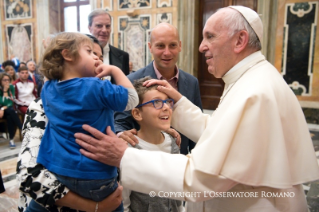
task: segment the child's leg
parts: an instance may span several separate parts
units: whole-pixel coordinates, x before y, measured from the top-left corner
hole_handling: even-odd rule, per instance
[[[76,179],[59,175],[56,174],[57,179],[68,188],[72,191],[76,193],[85,198],[86,198],[99,202],[103,200],[117,189],[118,185],[116,177],[111,179],[95,180],[88,180]],[[114,211],[119,212],[124,210],[122,202],[121,205]]]

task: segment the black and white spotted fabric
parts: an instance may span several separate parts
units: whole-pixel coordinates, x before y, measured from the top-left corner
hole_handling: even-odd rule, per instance
[[[18,208],[19,212],[23,212],[26,208],[31,200],[32,199],[45,207],[49,211],[54,212],[77,211],[66,207],[59,208],[55,206],[55,202],[67,194],[70,190],[58,181],[57,181],[56,177],[41,165],[36,163],[37,157],[42,136],[43,136],[48,120],[44,112],[41,99],[37,99],[30,104],[30,105],[26,115],[22,133],[23,133],[23,139],[17,165],[17,179],[19,183],[20,197],[19,196]]]

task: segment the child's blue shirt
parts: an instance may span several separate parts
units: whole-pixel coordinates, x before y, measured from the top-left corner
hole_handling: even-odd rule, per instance
[[[65,176],[81,179],[109,179],[117,176],[117,171],[116,167],[106,165],[86,157],[79,152],[80,147],[75,141],[74,134],[78,132],[89,134],[81,128],[83,124],[87,124],[95,128],[104,133],[106,132],[106,127],[110,125],[113,132],[114,130],[114,111],[123,111],[126,107],[128,100],[128,90],[122,86],[114,85],[107,80],[102,81],[101,79],[90,77],[92,78],[76,78],[60,82],[56,80],[51,80],[45,83],[41,92],[41,96],[45,113],[49,121],[42,139],[39,151],[37,162],[40,163],[50,171]]]

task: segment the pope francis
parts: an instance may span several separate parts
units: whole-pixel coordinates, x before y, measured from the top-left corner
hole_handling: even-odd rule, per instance
[[[203,30],[203,40],[198,50],[205,55],[209,73],[218,78],[222,78],[225,83],[225,88],[218,107],[211,116],[203,114],[199,109],[174,89],[165,81],[153,80],[146,82],[145,87],[154,84],[159,84],[158,89],[175,100],[172,126],[192,140],[198,143],[189,155],[174,155],[157,152],[142,151],[134,148],[129,148],[108,129],[108,136],[86,125],[82,127],[95,137],[76,133],[77,143],[84,147],[80,151],[86,156],[104,163],[120,167],[123,187],[140,192],[188,201],[186,211],[209,211],[228,212],[232,211],[303,212],[308,210],[302,183],[319,179],[319,170],[311,139],[303,113],[296,97],[277,70],[267,61],[260,51],[263,31],[262,23],[257,13],[248,8],[240,6],[230,6],[219,10],[209,18]]]

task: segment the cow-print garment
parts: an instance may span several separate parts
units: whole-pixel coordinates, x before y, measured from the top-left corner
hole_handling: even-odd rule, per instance
[[[50,211],[54,212],[77,211],[72,209],[64,207],[59,207],[55,206],[55,202],[66,195],[69,189],[59,182],[56,177],[41,165],[36,163],[37,157],[42,136],[43,136],[48,120],[43,110],[42,99],[37,99],[30,104],[30,105],[26,115],[22,131],[23,137],[22,145],[17,164],[17,179],[20,185],[19,186],[20,193],[19,197],[18,208],[19,212],[24,212],[31,200],[33,199]]]

